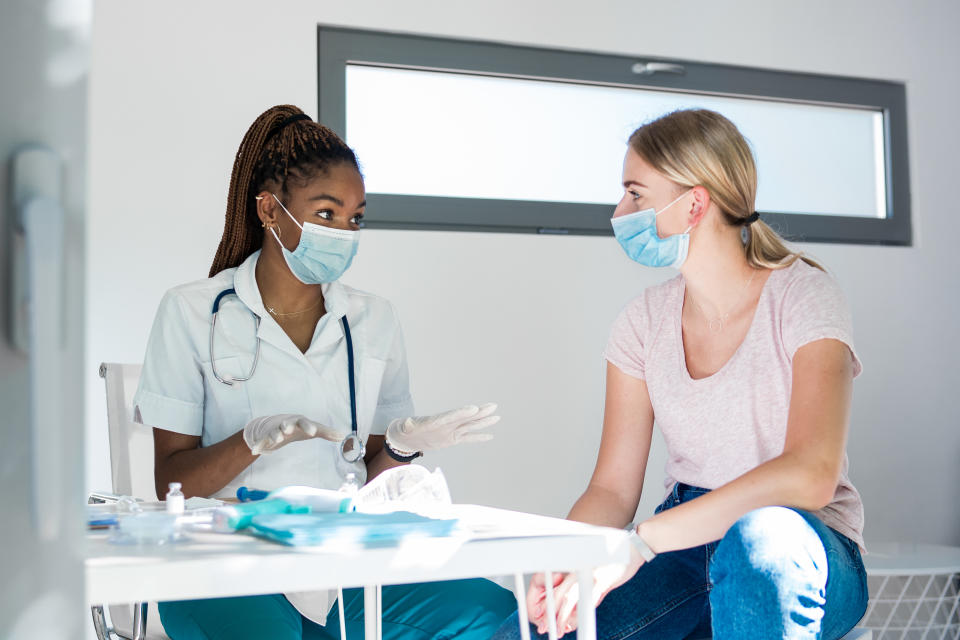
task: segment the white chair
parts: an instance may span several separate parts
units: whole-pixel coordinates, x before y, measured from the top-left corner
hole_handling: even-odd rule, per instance
[[[142,367],[138,364],[102,363],[98,371],[105,382],[110,453],[112,492],[119,495],[128,495],[148,501],[157,501],[153,474],[154,458],[152,428],[133,422],[133,397],[136,391]],[[92,613],[97,634],[101,640],[110,640],[117,637],[127,640],[169,640],[162,627],[155,603],[136,603],[132,605],[110,605],[107,617],[104,607],[92,607]],[[128,633],[120,629],[131,629]]]

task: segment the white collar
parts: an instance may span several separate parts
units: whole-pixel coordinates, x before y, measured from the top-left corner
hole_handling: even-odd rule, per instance
[[[257,250],[244,260],[237,268],[234,275],[234,288],[239,298],[249,309],[262,318],[267,317],[268,313],[263,303],[260,291],[256,281],[255,268],[261,251]],[[343,317],[349,309],[349,298],[344,285],[338,281],[321,285],[326,312],[336,319]]]
[[[253,253],[238,266],[234,274],[234,288],[238,297],[251,311],[261,319],[257,333],[258,337],[285,350],[298,357],[304,357],[265,308],[256,280],[255,269],[260,253],[260,249]],[[344,337],[338,321],[347,314],[349,307],[349,297],[346,287],[338,281],[321,285],[326,313],[318,324],[311,342],[311,349],[318,345],[336,341]],[[337,328],[324,329],[332,326]]]

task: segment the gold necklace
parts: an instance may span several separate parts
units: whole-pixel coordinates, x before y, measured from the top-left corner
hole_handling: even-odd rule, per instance
[[[316,308],[323,302],[322,296],[316,303],[304,309],[292,312],[278,312],[272,307],[268,306],[264,303],[269,313],[275,317],[286,317],[299,315]]]
[[[753,272],[741,291],[735,305],[726,313],[712,320],[710,320],[708,315],[698,300],[694,297],[694,302],[700,311],[702,316],[708,321],[708,328],[711,333],[719,333],[723,331],[724,323],[729,317],[731,313],[739,307],[743,300],[746,293],[756,274],[759,269],[752,268]]]

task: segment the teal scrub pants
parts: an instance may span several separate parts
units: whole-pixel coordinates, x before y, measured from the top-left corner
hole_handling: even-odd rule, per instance
[[[455,637],[464,640],[488,640],[504,620],[516,610],[516,602],[511,592],[486,579],[473,579],[443,582],[387,586],[382,589],[382,633],[384,640],[442,640]],[[340,636],[339,612],[336,602],[324,627],[301,615],[282,594],[166,602],[159,603],[158,610],[166,633],[173,640],[235,640],[258,639],[285,640],[338,640]],[[364,635],[363,589],[346,589],[343,594],[348,640],[362,640]]]

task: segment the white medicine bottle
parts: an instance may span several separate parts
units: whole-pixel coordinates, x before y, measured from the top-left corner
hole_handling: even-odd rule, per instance
[[[351,472],[346,474],[344,481],[339,490],[342,494],[343,493],[355,498],[360,487],[360,483],[356,473]]]
[[[177,482],[173,482],[169,483],[169,490],[166,496],[166,509],[167,513],[179,515],[184,513],[185,509],[185,497],[181,490],[181,483]]]

